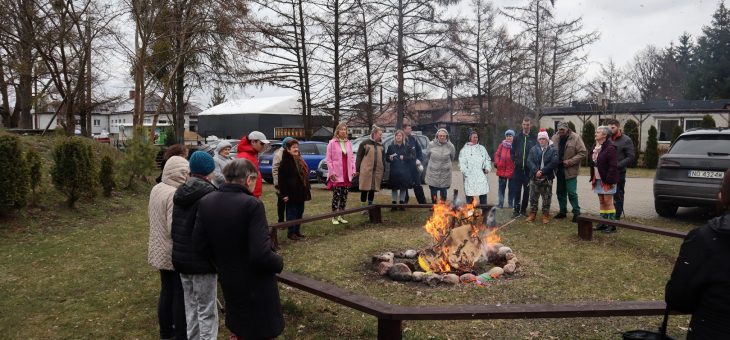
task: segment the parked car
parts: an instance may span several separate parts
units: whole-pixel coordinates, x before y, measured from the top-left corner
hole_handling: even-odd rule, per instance
[[[655,208],[658,215],[665,217],[671,217],[676,214],[678,207],[712,207],[717,205],[717,194],[726,170],[730,167],[730,129],[724,128],[714,128],[712,129],[692,129],[680,135],[666,154],[660,158],[653,184]]]
[[[325,183],[328,175],[327,163],[323,160],[319,164],[317,168],[317,177],[320,182]],[[422,148],[422,152],[425,153],[427,147],[430,140],[426,136],[419,134],[413,134]],[[394,139],[393,133],[383,133],[382,140],[385,152],[389,146],[393,143]],[[361,143],[370,136],[363,136],[352,141],[353,147],[353,153],[352,157],[356,157],[357,151]],[[388,176],[389,178],[390,163],[385,162],[385,166],[382,184],[387,186]],[[352,188],[357,190],[359,183],[359,177],[353,178]],[[420,173],[421,181],[423,184],[425,180],[425,170]],[[424,160],[423,169],[426,169],[427,165],[427,160]]]
[[[320,163],[326,156],[326,149],[327,143],[312,141],[300,141],[299,145],[300,153],[307,164],[309,168],[309,181],[318,181],[317,168]],[[271,142],[267,150],[260,154],[259,159],[259,167],[263,180],[269,183],[273,183],[272,166],[274,152],[282,147],[282,143],[278,141],[276,142]]]

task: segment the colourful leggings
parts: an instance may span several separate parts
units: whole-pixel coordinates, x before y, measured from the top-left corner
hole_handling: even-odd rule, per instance
[[[348,187],[333,187],[332,207],[332,211],[340,210],[344,210],[346,206],[348,193]]]

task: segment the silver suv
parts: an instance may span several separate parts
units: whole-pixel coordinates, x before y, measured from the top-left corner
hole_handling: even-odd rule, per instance
[[[712,207],[717,205],[717,194],[725,172],[730,166],[730,128],[714,128],[712,129],[691,129],[679,136],[667,153],[660,158],[655,177],[653,186],[655,209],[658,215],[665,217],[671,217],[676,214],[678,207]]]

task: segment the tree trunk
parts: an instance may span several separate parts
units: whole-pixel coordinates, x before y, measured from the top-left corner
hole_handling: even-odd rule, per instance
[[[477,14],[476,44],[476,77],[477,93],[477,97],[479,108],[479,112],[480,124],[482,125],[486,124],[487,119],[486,114],[484,110],[483,103],[480,60],[481,32],[481,24],[482,20],[481,9],[481,1],[478,1],[476,10]],[[491,110],[491,106],[489,109]]]
[[[302,63],[304,70],[305,93],[307,105],[306,110],[306,115],[304,119],[305,138],[309,139],[312,134],[312,125],[311,118],[312,120],[311,105],[311,92],[309,84],[309,74],[306,47],[305,29],[302,0],[298,0],[298,6],[300,21],[300,30],[302,54]]]
[[[364,8],[361,0],[358,0],[358,6],[360,7],[362,16],[362,29],[364,48],[365,67],[366,75],[367,106],[366,107],[366,123],[370,128],[374,123],[374,117],[373,98],[374,86],[372,80],[368,41],[366,17]],[[381,92],[381,108],[382,106],[382,90]]]
[[[540,24],[540,20],[539,1],[535,1],[536,9],[536,30],[534,46],[534,75],[535,81],[534,85],[535,93],[535,108],[537,123],[541,116],[541,104],[540,85],[539,87],[540,79],[539,69],[540,65],[539,60]]]
[[[397,110],[396,129],[402,129],[403,120],[405,111],[404,70],[404,48],[403,44],[404,26],[404,15],[403,0],[398,0],[398,16],[397,59],[397,97],[398,95]]]
[[[175,106],[174,110],[175,114],[174,116],[175,132],[178,143],[184,144],[185,118],[186,105],[185,100],[185,67],[186,61],[184,56],[180,55],[178,56],[183,59],[178,64],[175,71]],[[181,47],[181,43],[177,46]],[[182,53],[181,49],[179,53]]]
[[[301,55],[301,48],[300,43],[302,42],[298,33],[300,28],[297,19],[297,8],[296,4],[292,1],[292,7],[293,29],[295,41],[295,53],[297,61],[299,82],[300,101],[302,106],[302,117],[303,125],[306,126],[307,122],[307,107],[308,107],[304,77],[304,64]]]
[[[334,123],[333,130],[339,122],[340,118],[340,102],[341,98],[340,89],[340,48],[339,23],[340,15],[339,4],[340,0],[334,0],[334,39],[333,43],[334,55],[334,115],[333,119]]]

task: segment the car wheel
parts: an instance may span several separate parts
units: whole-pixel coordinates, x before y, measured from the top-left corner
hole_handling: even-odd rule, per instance
[[[655,199],[655,210],[658,215],[662,217],[674,217],[676,214],[678,207],[673,205],[662,202],[656,201]]]

